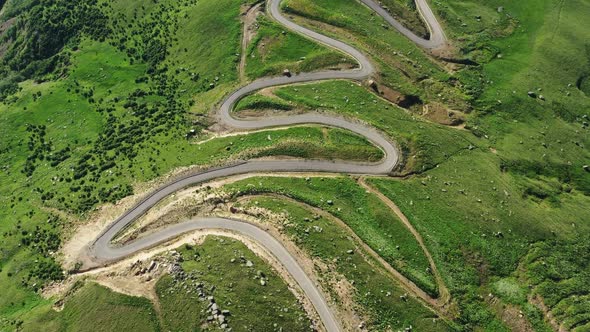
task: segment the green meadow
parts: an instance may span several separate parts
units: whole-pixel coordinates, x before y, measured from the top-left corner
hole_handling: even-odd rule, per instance
[[[294,295],[280,275],[263,260],[251,251],[241,242],[231,238],[208,236],[201,245],[180,247],[181,267],[185,274],[184,278],[176,276],[164,276],[157,282],[156,289],[160,302],[162,325],[164,330],[181,331],[219,331],[219,322],[206,322],[209,315],[205,310],[209,302],[201,300],[196,293],[195,284],[200,284],[206,297],[212,296],[221,310],[228,310],[227,325],[235,331],[271,331],[275,330],[300,331],[309,329],[311,322],[298,299]]]
[[[228,190],[238,195],[251,194],[278,193],[295,199],[328,212],[342,220],[364,242],[395,268],[427,292],[436,297],[437,291],[433,276],[428,271],[429,264],[418,243],[397,217],[391,214],[389,209],[377,198],[368,194],[350,178],[312,178],[308,180],[299,178],[257,178],[244,180],[228,186]],[[315,254],[321,257],[321,252]]]
[[[368,256],[344,253],[359,244],[328,218],[314,219],[310,207],[321,209],[343,221],[365,244],[431,296],[439,294],[433,276],[427,272],[428,262],[414,238],[380,200],[364,191],[350,176],[298,178],[256,177],[225,186],[237,197],[265,194],[242,203],[244,207],[259,206],[288,217],[289,225],[283,231],[310,256],[332,264],[334,271],[354,283],[353,299],[370,318],[367,326],[377,329],[413,327],[417,330],[509,331],[512,326],[501,319],[510,307],[523,314],[516,321],[538,331],[551,331],[549,313],[565,330],[582,331],[589,329],[588,226],[590,199],[590,134],[590,60],[586,22],[590,4],[583,0],[480,1],[429,1],[451,40],[450,58],[469,65],[450,64],[419,49],[357,1],[323,0],[284,0],[282,7],[296,22],[346,42],[370,55],[380,72],[372,79],[412,101],[404,110],[358,82],[330,81],[282,87],[241,99],[234,112],[240,116],[265,116],[272,112],[319,111],[364,121],[390,136],[401,149],[403,160],[390,177],[367,178],[367,182],[395,202],[422,236],[453,298],[447,309],[452,321],[442,320],[418,302],[399,299],[406,292]],[[384,155],[363,138],[342,130],[311,125],[218,137],[206,130],[215,122],[211,114],[226,94],[238,87],[242,27],[239,14],[254,0],[112,1],[8,0],[0,13],[1,23],[13,17],[23,21],[0,33],[0,204],[0,282],[4,292],[0,299],[0,330],[156,330],[213,330],[203,325],[202,303],[174,291],[180,286],[169,275],[157,282],[161,313],[146,299],[118,294],[91,282],[80,284],[65,298],[63,310],[54,311],[55,298],[45,299],[40,294],[43,287],[68,275],[60,266],[59,248],[72,225],[85,222],[98,205],[116,202],[132,193],[136,185],[161,177],[180,167],[195,165],[206,167],[254,157],[290,157],[377,161]],[[237,314],[230,321],[234,330],[307,330],[310,322],[281,278],[240,243],[224,238],[208,238],[202,247],[182,248],[183,267],[217,289],[213,292]],[[290,70],[294,72],[355,66],[350,59],[280,27],[265,16],[257,18],[258,33],[247,49],[246,75],[249,80]],[[419,34],[427,34],[412,1],[384,0],[395,16]],[[464,127],[448,127],[422,117],[423,106],[436,104],[465,115]],[[252,270],[229,261],[241,254],[256,264]],[[288,309],[276,315],[267,308],[275,306]],[[270,282],[260,287],[260,269]]]
[[[339,216],[356,231],[353,222],[362,222],[360,216],[349,209],[337,213],[330,211],[328,215],[319,215],[308,206],[285,198],[292,195],[288,192],[281,192],[279,196],[259,196],[271,185],[281,185],[277,178],[254,178],[235,184],[257,189],[243,190],[239,206],[243,208],[262,208],[287,219],[286,223],[278,223],[272,219],[264,221],[273,223],[299,247],[305,250],[307,254],[327,265],[330,269],[315,267],[326,290],[331,288],[343,276],[352,289],[351,299],[362,309],[356,309],[369,316],[366,322],[367,329],[408,328],[411,324],[415,329],[424,330],[452,331],[452,324],[437,316],[437,314],[423,307],[421,303],[400,286],[378,262],[366,252],[360,244],[352,238],[350,233],[338,225],[330,215]],[[391,233],[387,233],[388,243],[396,244],[396,249],[392,250],[385,244],[377,249],[378,253],[394,266],[403,272],[419,274],[423,271],[412,271],[416,267],[422,269],[429,264],[419,254],[421,250],[405,229],[399,228],[399,221],[377,212],[376,216]],[[344,197],[333,205],[337,207],[355,204],[358,214],[364,214],[358,209],[375,210],[376,201],[370,199],[365,202],[356,203]],[[325,181],[325,185],[334,185],[341,190],[348,181],[342,179],[314,178],[310,182]],[[349,298],[344,298],[335,291],[330,292],[340,306],[346,306]],[[294,187],[307,186],[296,180]],[[257,192],[257,196],[246,196]],[[363,220],[371,220],[370,216]]]
[[[25,314],[17,321],[3,327],[21,331],[108,331],[121,330],[144,331],[160,331],[158,316],[151,302],[144,298],[125,295],[117,293],[95,283],[81,281],[74,285],[60,312],[47,305]]]
[[[359,136],[340,130],[314,126],[265,131],[253,134],[215,138],[201,131],[211,123],[207,115],[211,107],[237,83],[237,65],[235,53],[240,49],[240,2],[184,1],[177,8],[166,2],[144,4],[115,2],[102,6],[101,12],[107,17],[111,33],[104,41],[82,34],[71,39],[59,53],[61,75],[51,74],[19,83],[17,92],[7,97],[0,105],[0,123],[1,203],[5,208],[0,211],[2,244],[0,259],[0,284],[4,286],[5,294],[0,300],[0,314],[3,326],[41,312],[50,310],[51,301],[42,299],[38,292],[45,283],[64,278],[57,252],[73,220],[86,220],[95,206],[107,202],[114,202],[132,193],[134,185],[163,175],[178,167],[193,165],[213,166],[237,159],[287,155],[295,157],[347,159],[377,161],[383,153]],[[308,41],[299,39],[294,42],[306,47],[298,55],[311,57],[305,52],[323,52]],[[31,3],[11,3],[14,13],[26,12]],[[143,47],[164,50],[155,53]],[[156,27],[152,35],[147,33]],[[162,58],[150,56],[160,54]]]
[[[256,35],[248,47],[246,57],[246,73],[248,77],[255,78],[267,76],[281,75],[286,68],[291,72],[308,72],[320,69],[332,68],[333,69],[355,67],[356,63],[349,57],[339,52],[328,49],[321,45],[311,43],[305,38],[295,33],[285,29],[265,16],[259,16],[256,22],[257,26]]]

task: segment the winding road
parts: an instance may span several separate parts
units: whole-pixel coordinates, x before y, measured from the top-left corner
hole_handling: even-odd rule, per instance
[[[315,160],[253,160],[190,174],[160,187],[143,199],[108,226],[96,239],[88,249],[88,254],[96,266],[106,265],[138,252],[155,246],[187,232],[203,229],[218,229],[236,232],[251,238],[275,256],[291,275],[312,303],[327,331],[341,331],[338,322],[323,295],[290,253],[274,238],[263,230],[246,222],[224,218],[199,218],[169,226],[157,232],[140,238],[123,246],[115,246],[110,242],[122,230],[167,196],[183,188],[219,178],[248,173],[295,172],[321,172],[378,175],[389,174],[399,161],[399,153],[395,145],[383,134],[364,124],[348,120],[337,116],[314,113],[286,116],[267,117],[255,120],[241,120],[232,117],[231,112],[236,103],[242,98],[264,88],[297,83],[334,79],[365,80],[375,73],[373,65],[365,55],[349,45],[298,25],[286,18],[280,11],[281,0],[268,0],[267,12],[278,22],[287,28],[317,42],[340,51],[354,58],[360,64],[358,69],[339,71],[323,71],[294,75],[290,77],[282,76],[256,80],[232,93],[224,100],[217,112],[218,121],[225,126],[237,129],[248,130],[303,124],[318,124],[346,129],[363,136],[384,151],[385,157],[379,162],[374,164]],[[443,46],[447,41],[439,23],[425,0],[416,0],[417,7],[429,29],[431,38],[427,40],[419,37],[402,25],[378,4],[371,0],[359,0],[381,16],[402,34],[423,48],[432,49]]]

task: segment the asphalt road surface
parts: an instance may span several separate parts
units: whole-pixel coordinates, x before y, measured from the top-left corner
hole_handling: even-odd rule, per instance
[[[305,82],[335,79],[363,80],[369,78],[375,71],[373,65],[365,55],[349,45],[293,23],[281,13],[279,6],[282,0],[268,0],[268,13],[278,22],[287,28],[306,37],[347,54],[355,59],[359,64],[359,68],[350,70],[303,73],[288,77],[284,76],[259,79],[230,94],[221,105],[217,114],[220,123],[236,129],[249,130],[303,124],[318,124],[346,129],[365,137],[384,151],[385,156],[379,163],[359,163],[338,161],[306,160],[250,160],[218,168],[196,172],[161,186],[143,199],[108,226],[92,244],[88,249],[88,254],[97,266],[106,265],[138,252],[155,246],[187,232],[201,229],[217,229],[235,232],[251,238],[275,256],[291,275],[307,296],[320,316],[323,324],[328,331],[340,331],[340,327],[324,296],[306,274],[293,256],[274,238],[262,229],[242,221],[223,218],[199,218],[169,226],[155,233],[141,237],[123,246],[114,246],[110,241],[122,230],[167,196],[181,189],[216,179],[246,173],[299,172],[320,172],[383,175],[392,171],[399,161],[399,153],[396,147],[384,134],[362,123],[345,119],[337,116],[314,113],[286,116],[267,117],[254,120],[241,120],[232,117],[231,112],[235,104],[242,98],[263,88]],[[422,39],[403,26],[378,4],[371,0],[359,0],[373,10],[402,34],[423,48],[432,49],[443,46],[446,42],[444,33],[426,0],[416,0],[417,7],[429,29],[431,37],[429,40]]]

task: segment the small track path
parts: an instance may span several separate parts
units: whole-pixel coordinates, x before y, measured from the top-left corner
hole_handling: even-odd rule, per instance
[[[382,193],[366,183],[365,178],[361,177],[357,182],[370,193],[374,195],[390,208],[395,215],[399,218],[404,225],[412,234],[420,246],[429,263],[430,267],[435,279],[439,293],[439,297],[434,304],[440,307],[442,307],[448,303],[450,299],[450,293],[447,288],[429,251],[425,244],[421,235],[414,227],[398,206],[391,200]]]

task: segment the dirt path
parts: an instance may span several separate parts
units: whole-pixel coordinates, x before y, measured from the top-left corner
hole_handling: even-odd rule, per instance
[[[239,72],[240,81],[243,82],[247,81],[247,79],[245,71],[245,67],[247,59],[247,50],[250,43],[254,37],[256,33],[255,28],[256,19],[259,13],[261,13],[260,9],[263,3],[261,2],[249,8],[243,17],[242,21],[243,23],[243,27],[241,47],[241,57],[238,70]]]
[[[359,184],[369,192],[373,194],[377,197],[392,210],[405,226],[413,235],[419,244],[428,260],[432,271],[436,281],[440,296],[436,301],[438,306],[441,307],[445,306],[450,300],[450,294],[443,280],[429,251],[425,245],[422,237],[418,231],[413,226],[408,219],[402,212],[396,204],[380,192],[366,183],[365,178],[361,177],[358,181]]]

